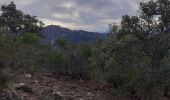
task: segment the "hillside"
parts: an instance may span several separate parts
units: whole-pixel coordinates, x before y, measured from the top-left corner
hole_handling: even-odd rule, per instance
[[[102,38],[106,35],[105,34],[93,32],[89,32],[81,30],[71,30],[67,28],[65,28],[55,25],[49,25],[51,26],[44,27],[42,31],[42,33],[44,37],[43,41],[48,44],[53,44],[55,40],[56,40],[61,37],[63,37],[68,41],[71,43],[88,43],[93,41],[97,38]]]

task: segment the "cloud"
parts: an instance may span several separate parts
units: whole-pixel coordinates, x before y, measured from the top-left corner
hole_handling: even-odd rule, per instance
[[[127,14],[132,15],[136,15],[137,13],[138,6],[137,2],[140,1],[147,1],[145,0],[13,0],[16,4],[18,8],[24,12],[29,14],[38,16],[38,18],[45,22],[46,25],[54,24],[55,24],[73,29],[82,29],[90,31],[98,31],[102,32],[107,31],[107,26],[109,23],[118,22],[120,21],[122,15]],[[11,2],[8,0],[0,0],[0,5]]]

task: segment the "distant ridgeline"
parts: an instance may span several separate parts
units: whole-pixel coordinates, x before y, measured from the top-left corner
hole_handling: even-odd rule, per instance
[[[70,43],[88,43],[92,42],[97,39],[99,38],[103,38],[107,35],[105,34],[97,33],[93,32],[89,32],[81,30],[72,30],[58,26],[54,25],[50,25],[50,26],[45,27],[42,29],[42,33],[44,37],[43,40],[44,43],[47,44],[53,45],[57,39],[62,38],[63,38],[69,42]]]

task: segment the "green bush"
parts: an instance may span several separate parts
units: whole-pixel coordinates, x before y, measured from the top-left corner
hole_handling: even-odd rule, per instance
[[[82,58],[81,54],[78,53],[78,51],[74,51],[72,52],[68,52],[67,55],[67,63],[65,67],[66,70],[69,76],[73,77],[71,78],[76,78],[80,79],[84,78],[88,78],[88,67],[85,59],[83,58]]]
[[[88,73],[88,59],[89,59],[91,55],[91,51],[90,47],[85,48],[87,47],[82,45],[81,46],[77,45],[76,46],[74,45],[70,45],[69,48],[64,48],[64,52],[58,51],[60,50],[55,50],[55,54],[54,52],[51,57],[50,62],[55,70],[60,74],[62,74],[70,76],[72,78],[78,78],[78,79],[82,78],[86,78],[90,75],[86,74]]]
[[[84,45],[78,48],[80,48],[80,52],[79,50],[81,56],[86,60],[90,60],[89,59],[92,55],[91,51],[91,47],[89,46]]]
[[[58,72],[60,74],[66,73],[65,67],[66,65],[66,58],[64,53],[62,52],[57,51],[53,51],[49,59],[50,66],[53,66],[52,70],[53,69],[57,71],[55,72]]]
[[[37,34],[33,33],[26,33],[22,36],[22,40],[24,43],[35,44],[40,43],[40,38]]]
[[[18,51],[19,53],[19,57],[18,61],[26,70],[31,72],[32,73],[40,71],[41,69],[46,67],[49,66],[49,59],[51,55],[51,52],[49,48],[42,45],[41,44],[37,45],[31,44],[32,45],[28,44],[23,44],[21,45],[20,46]]]
[[[65,52],[66,58],[67,63],[66,64],[65,69],[68,75],[72,77],[72,78],[85,79],[89,79],[90,77],[90,73],[89,62],[91,55],[91,49],[90,45],[80,44],[78,45],[70,45],[70,48]]]
[[[142,87],[146,85],[146,84],[150,82],[150,77],[151,61],[149,57],[145,56],[146,55],[143,51],[142,47],[143,47],[138,38],[133,35],[127,35],[122,38],[118,40],[119,39],[111,39],[103,42],[102,45],[92,47],[92,56],[90,60],[91,72],[92,77],[97,81],[100,82],[106,82],[110,85],[109,86],[113,88],[113,90],[116,90],[117,94],[125,95],[129,95],[132,91],[139,92],[138,89],[140,88],[142,92],[143,88]]]
[[[0,68],[2,64],[4,68],[5,67],[20,66],[22,66],[26,69],[25,70],[32,72],[35,72],[39,70],[41,70],[41,68],[49,65],[48,62],[49,57],[51,53],[50,48],[47,46],[42,45],[40,42],[40,37],[39,37],[35,34],[31,33],[27,33],[21,36],[15,37],[15,38],[11,36],[11,35],[4,32],[3,32],[1,33],[0,34],[0,59]]]
[[[64,53],[62,52],[55,52],[51,60],[51,63],[56,64],[61,64],[65,63],[66,58],[65,57]]]
[[[0,46],[1,44],[0,49],[0,59],[1,57],[0,61],[0,65],[4,65],[2,66],[7,67],[12,63],[15,63],[18,59],[19,58],[18,53],[18,44],[16,40],[15,42],[15,39],[6,32],[7,33],[3,32],[0,32]]]

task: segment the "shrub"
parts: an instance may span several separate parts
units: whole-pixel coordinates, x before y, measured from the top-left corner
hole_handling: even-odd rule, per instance
[[[66,58],[64,53],[62,52],[57,51],[53,51],[49,59],[50,66],[53,66],[52,70],[53,69],[57,71],[55,72],[58,72],[60,74],[65,74],[66,72],[65,68],[66,64]]]
[[[28,44],[22,44],[24,45],[20,45],[18,52],[19,52],[19,57],[18,61],[26,70],[31,72],[32,73],[39,71],[43,68],[47,67],[48,66],[49,66],[48,61],[51,55],[51,52],[49,48],[42,45],[41,44],[37,45],[31,44],[32,45]]]
[[[26,33],[22,36],[22,40],[24,43],[35,44],[40,43],[40,38],[37,34],[33,33]]]
[[[89,68],[85,65],[87,65],[86,62],[77,51],[71,51],[73,52],[68,52],[67,55],[67,63],[65,67],[66,70],[69,76],[70,76],[74,79],[75,77],[77,79],[88,78],[88,73],[87,75],[88,69]]]
[[[150,82],[150,78],[151,61],[149,57],[145,56],[145,53],[143,52],[142,45],[140,42],[140,40],[133,35],[127,35],[119,40],[117,39],[111,39],[103,42],[102,45],[92,47],[92,56],[90,60],[91,72],[92,77],[97,81],[100,82],[104,82],[106,81],[115,91],[116,89],[117,94],[126,95],[131,94],[132,91],[138,92],[139,87],[142,91],[143,90],[143,86]]]
[[[60,74],[68,75],[69,76],[74,79],[77,78],[75,79],[79,78],[78,79],[82,78],[86,78],[90,75],[86,74],[88,73],[88,59],[89,59],[91,55],[91,51],[90,47],[88,47],[81,45],[82,46],[76,45],[77,46],[73,45],[70,45],[69,48],[64,48],[64,52],[58,51],[61,49],[58,49],[53,53],[51,57],[50,62],[55,70]]]
[[[39,37],[35,34],[31,33],[27,33],[19,37],[15,37],[15,38],[8,34],[4,32],[0,33],[0,59],[0,68],[2,64],[5,67],[18,66],[22,66],[28,71],[35,72],[41,69],[42,67],[50,65],[48,63],[49,56],[51,53],[50,49],[46,46],[42,45],[40,42],[40,37]]]
[[[13,40],[15,39],[7,33],[3,32],[0,32],[0,46],[1,44],[0,49],[0,59],[1,57],[0,62],[0,66],[3,65],[4,67],[8,67],[11,63],[13,63],[17,61],[19,56],[18,55],[18,45],[17,41]]]
[[[83,59],[85,60],[89,60],[89,59],[92,55],[91,51],[91,47],[87,45],[80,45],[80,47],[76,47],[79,49],[79,55],[82,56]]]
[[[55,64],[64,64],[66,59],[65,60],[65,56],[63,52],[55,52],[51,60],[52,63]]]

